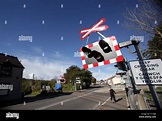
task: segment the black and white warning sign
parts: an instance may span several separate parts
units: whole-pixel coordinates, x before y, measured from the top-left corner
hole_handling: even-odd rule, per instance
[[[129,62],[133,76],[136,84],[139,85],[147,84],[160,85],[162,84],[162,63],[161,59],[150,59],[152,60],[147,60],[133,61]]]

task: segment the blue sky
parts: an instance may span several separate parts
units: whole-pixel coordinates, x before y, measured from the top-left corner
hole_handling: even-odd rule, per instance
[[[134,35],[139,36],[145,36],[122,26],[124,20],[123,13],[126,12],[126,7],[131,8],[136,8],[138,4],[139,4],[137,0],[0,0],[0,40],[1,44],[0,48],[0,52],[4,53],[18,57],[18,58],[25,67],[23,77],[30,78],[33,73],[36,77],[40,79],[51,79],[55,77],[59,77],[68,67],[72,65],[76,65],[81,68],[83,68],[81,58],[76,55],[79,51],[82,46],[86,45],[86,40],[80,40],[81,35],[79,31],[85,28],[89,28],[91,27],[102,18],[106,18],[104,25],[108,25],[110,27],[105,31],[101,31],[102,34],[107,37],[112,36],[116,36],[118,43],[130,40],[130,36]],[[92,73],[98,80],[107,78],[113,75],[117,70],[114,66],[114,64],[110,64],[108,65],[100,66],[89,69]],[[89,37],[88,44],[95,42],[102,38],[98,33],[92,33]],[[129,60],[136,59],[136,56],[131,54],[124,47],[121,51],[124,57]],[[22,40],[21,36],[28,37],[26,40]],[[135,48],[131,48],[133,52]]]

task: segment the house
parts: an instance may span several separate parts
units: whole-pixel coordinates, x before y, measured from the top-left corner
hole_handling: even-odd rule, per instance
[[[22,79],[24,67],[18,59],[18,58],[13,56],[2,54],[4,53],[0,53],[0,101],[10,101],[17,100],[21,99],[22,95],[21,87],[22,87],[21,81]]]
[[[125,84],[127,80],[127,76],[125,72],[121,72],[117,73],[113,76],[107,79],[108,80],[108,84],[111,85],[120,85]]]

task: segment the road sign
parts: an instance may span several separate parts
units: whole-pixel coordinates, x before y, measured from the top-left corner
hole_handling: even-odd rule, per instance
[[[63,75],[60,75],[60,80],[59,78],[58,83],[62,83],[62,84],[66,83],[66,80]]]
[[[81,57],[83,66],[83,68],[86,68],[84,69],[95,67],[104,65],[117,62],[123,61],[124,59],[122,55],[119,47],[115,36],[110,36],[112,37],[108,37],[93,43],[85,46],[81,47],[80,52]]]
[[[105,18],[101,18],[101,20],[96,23],[96,24],[91,27],[93,28],[84,29],[80,31],[80,34],[84,34],[81,36],[81,40],[83,40],[93,32],[103,31],[108,29],[108,26],[106,25],[99,26],[105,22]]]
[[[129,62],[132,72],[135,82],[138,85],[148,84],[161,85],[162,83],[162,63],[161,59],[149,59],[151,60],[147,60],[133,61]]]
[[[129,45],[133,45],[132,41],[131,40],[129,41],[119,43],[119,47],[121,48],[131,46]]]

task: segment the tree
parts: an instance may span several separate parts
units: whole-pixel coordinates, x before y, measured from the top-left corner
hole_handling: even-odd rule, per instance
[[[70,82],[74,84],[76,79],[76,78],[80,78],[82,82],[86,83],[86,85],[89,84],[87,85],[91,84],[92,73],[88,70],[82,69],[81,69],[75,65],[74,65],[70,66],[70,67],[66,69],[66,73],[64,73],[64,76],[68,84]]]
[[[91,79],[91,83],[96,84],[96,80],[97,81],[95,77],[92,77]]]
[[[82,81],[83,84],[85,84],[85,88],[89,87],[91,84],[92,74],[89,70],[81,69],[80,73],[80,77]]]
[[[145,58],[150,59],[158,59],[158,58],[162,59],[162,39],[159,34],[155,34],[153,38],[154,39],[149,40],[147,44],[148,46],[149,47],[145,50],[144,50],[143,54]],[[161,23],[158,27],[159,30],[162,34],[162,25]]]
[[[137,6],[133,9],[128,9],[127,7],[127,11],[124,14],[124,16],[126,19],[124,23],[124,26],[128,28],[133,29],[139,30],[150,34],[153,35],[157,35],[161,38],[162,38],[162,34],[160,26],[158,26],[162,21],[162,2],[159,0],[139,0],[139,6],[137,3]]]
[[[126,19],[124,23],[124,26],[130,29],[139,30],[145,33],[148,33],[150,36],[151,34],[151,38],[147,43],[147,48],[143,50],[141,50],[143,54],[144,57],[148,59],[162,58],[162,51],[161,47],[162,43],[162,1],[160,0],[137,0],[139,1],[139,5],[138,3],[135,8],[127,9],[126,14],[125,12],[124,16]]]
[[[32,87],[31,89],[32,85],[32,80],[23,78],[22,83],[22,92],[24,95],[29,94],[33,93],[32,92]]]
[[[66,69],[66,73],[64,73],[64,76],[68,84],[71,80],[71,83],[75,83],[74,82],[76,78],[79,74],[80,70],[80,68],[75,65],[74,65],[70,66],[70,67]]]

